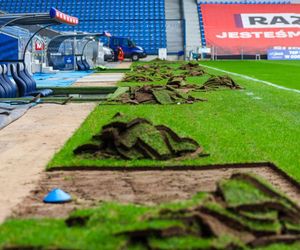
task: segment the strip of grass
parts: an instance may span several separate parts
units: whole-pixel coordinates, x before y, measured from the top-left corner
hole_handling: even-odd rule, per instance
[[[197,204],[206,196],[201,194],[185,202],[170,204],[166,204],[156,207],[150,207],[134,205],[124,205],[113,203],[105,203],[96,208],[83,210],[74,212],[74,216],[88,215],[92,216],[87,226],[83,227],[78,226],[72,227],[67,226],[64,219],[10,219],[0,226],[0,250],[5,246],[21,246],[52,247],[58,247],[66,249],[99,249],[108,250],[125,249],[126,241],[126,236],[116,236],[115,234],[124,230],[128,230],[143,226],[140,220],[141,216],[146,213],[154,213],[160,208],[180,209],[181,207],[190,206]],[[145,249],[143,248],[135,248],[138,249]],[[156,226],[154,223],[152,226]]]
[[[175,220],[146,220],[146,218],[157,216],[161,210],[177,211],[189,207],[198,206],[204,203],[208,196],[204,193],[199,193],[189,200],[181,202],[165,204],[153,207],[134,205],[124,205],[113,203],[105,203],[95,208],[75,211],[71,214],[71,218],[87,218],[86,223],[82,225],[67,226],[65,219],[10,219],[0,226],[0,249],[11,246],[34,247],[37,249],[50,249],[54,248],[65,249],[92,249],[114,250],[119,249],[138,250],[146,250],[145,245],[128,245],[128,240],[127,236],[118,234],[125,231],[141,230],[150,228],[155,229],[167,228],[173,225],[177,225]],[[214,249],[223,249],[222,245],[238,240],[225,235],[218,238],[185,237],[168,237],[165,239],[154,238],[150,243],[158,249],[172,250],[206,249],[214,244]],[[261,250],[298,250],[300,247],[300,242],[289,245],[283,244],[274,244],[267,247],[258,248]],[[249,248],[242,248],[246,250]]]
[[[299,83],[300,75],[300,61],[268,61],[264,60],[258,61],[246,61],[248,60],[240,61],[227,61],[204,61],[200,63],[206,65],[213,67],[219,68],[224,70],[237,73],[242,74],[259,79],[271,82],[278,85],[284,86],[289,88],[300,89],[300,81]]]
[[[101,105],[96,108],[80,128],[48,165],[48,169],[59,167],[122,167],[165,166],[198,166],[212,164],[259,162],[273,162],[295,179],[300,182],[300,173],[298,169],[300,162],[299,154],[300,142],[300,96],[296,93],[292,93],[243,79],[239,77],[233,78],[246,89],[241,91],[232,91],[228,90],[211,92],[198,92],[194,94],[196,97],[207,98],[207,102],[190,105],[141,105],[137,106],[127,105]],[[151,120],[156,124],[164,124],[170,127],[181,136],[187,136],[195,139],[204,147],[206,152],[210,153],[210,157],[178,161],[158,161],[142,160],[130,161],[105,159],[93,160],[74,157],[73,150],[90,139],[92,135],[98,133],[103,125],[107,124],[117,111],[130,115],[144,117]],[[188,82],[204,81],[200,78],[192,77]],[[208,70],[215,75],[218,71]]]

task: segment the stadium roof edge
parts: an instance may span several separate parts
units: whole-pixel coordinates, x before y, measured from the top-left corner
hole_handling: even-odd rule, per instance
[[[0,28],[4,27],[5,26],[17,26],[38,25],[55,25],[66,24],[76,26],[79,22],[78,17],[74,17],[66,14],[54,8],[51,8],[49,12],[50,13],[28,13],[0,14]]]

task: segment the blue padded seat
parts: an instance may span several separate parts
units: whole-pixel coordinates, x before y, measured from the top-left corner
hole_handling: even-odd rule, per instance
[[[6,65],[4,64],[5,65],[0,65],[0,69],[1,73],[0,77],[3,81],[3,84],[7,84],[6,85],[9,91],[8,97],[10,98],[14,98],[17,97],[18,93],[18,89],[16,83],[12,81],[11,80],[8,76],[8,69]]]
[[[86,70],[85,67],[80,58],[78,59],[76,56],[76,60],[77,66],[79,71],[83,71]]]
[[[6,92],[4,88],[3,88],[1,84],[0,85],[0,98],[6,98]]]
[[[19,63],[18,65],[19,69],[19,73],[24,72],[24,74],[28,80],[28,82],[30,85],[30,92],[26,94],[34,96],[36,96],[40,94],[42,98],[53,94],[53,90],[49,89],[45,89],[37,90],[36,85],[37,85],[35,79],[32,77],[23,63]]]
[[[54,92],[50,89],[37,90],[36,85],[36,83],[34,79],[29,73],[23,63],[18,63],[17,65],[15,64],[11,64],[11,73],[13,78],[16,83],[19,90],[19,95],[20,97],[41,95],[41,97],[45,97],[50,95]]]
[[[20,98],[21,97],[26,96],[27,91],[27,87],[25,81],[20,77],[19,76],[17,70],[17,65],[15,64],[10,64],[11,74],[13,78],[13,79],[17,85]]]
[[[90,66],[86,59],[82,59],[82,61],[81,59],[83,66],[84,64],[85,70],[90,70]]]
[[[4,81],[3,74],[3,69],[1,65],[0,68],[0,84],[2,88],[1,90],[2,94],[1,93],[2,97],[3,98],[7,98],[11,97],[12,90],[11,89],[11,88],[5,80]]]
[[[21,79],[25,82],[26,86],[26,95],[30,95],[28,94],[36,90],[36,86],[33,81],[29,78],[25,72],[25,68],[23,63],[18,63],[17,66],[17,73]]]

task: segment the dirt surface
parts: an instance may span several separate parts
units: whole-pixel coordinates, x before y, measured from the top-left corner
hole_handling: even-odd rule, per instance
[[[176,171],[172,170],[158,171],[67,171],[61,171],[44,173],[43,177],[38,186],[14,211],[14,216],[35,217],[66,217],[73,209],[94,205],[102,201],[114,201],[124,203],[131,203],[152,205],[159,204],[163,202],[177,201],[189,198],[200,191],[215,191],[217,182],[223,178],[229,178],[233,173],[240,172],[248,172],[258,174],[267,180],[279,190],[283,192],[296,202],[300,203],[300,190],[276,171],[267,166],[265,167],[223,168],[208,170],[194,170]],[[73,195],[74,201],[65,204],[57,205],[44,204],[42,201],[44,196],[53,188],[60,188]]]
[[[153,246],[153,239],[165,241],[173,237],[193,237],[196,235],[204,240],[214,239],[223,240],[224,234],[230,242],[224,244],[219,249],[227,250],[236,249],[243,249],[247,246],[251,246],[255,247],[266,246],[276,242],[280,242],[284,243],[288,242],[293,243],[300,240],[300,230],[298,229],[300,220],[300,207],[265,183],[251,174],[245,173],[233,174],[229,179],[222,179],[217,185],[217,192],[205,192],[206,198],[195,204],[187,204],[178,210],[163,208],[151,215],[150,214],[142,216],[141,219],[146,225],[141,228],[132,228],[123,230],[117,235],[124,235],[128,237],[127,246],[134,246],[140,243],[147,249],[164,249],[162,248]],[[87,225],[92,216],[88,217],[80,215],[71,217],[66,221],[68,225],[75,226],[77,221],[88,221],[84,224]],[[165,227],[153,227],[154,222],[160,222],[167,220],[170,224]],[[211,241],[205,249],[214,249],[215,244]],[[236,244],[232,238],[239,239],[240,243]]]
[[[80,125],[95,106],[97,104],[73,104],[63,105],[44,104],[32,108],[21,118],[0,131],[0,188],[1,192],[0,201],[0,224],[10,213],[12,208],[25,198],[36,185],[46,165],[53,155],[66,141]]]
[[[116,86],[116,82],[111,82],[107,81],[109,82],[77,82],[72,85],[74,87],[114,87]]]
[[[125,92],[113,98],[110,98],[110,101],[136,105],[143,104],[158,104],[162,105],[181,104],[192,104],[199,101],[207,101],[199,98],[192,97],[194,96],[188,94],[189,90],[190,91],[194,89],[190,86],[186,85],[188,86],[183,87],[183,90],[179,89],[179,88],[167,85],[146,85],[139,87],[131,87]]]
[[[95,73],[82,78],[81,78],[72,85],[74,87],[107,87],[116,86],[117,82],[121,80],[124,76],[126,74],[120,73]]]
[[[113,68],[122,69],[129,69],[131,67],[132,63],[131,61],[129,62],[125,62],[119,63]]]

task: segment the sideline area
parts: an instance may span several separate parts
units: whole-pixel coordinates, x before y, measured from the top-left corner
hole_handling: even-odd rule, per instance
[[[296,209],[297,204],[285,197],[290,197],[299,202],[299,179],[297,150],[299,146],[297,120],[298,95],[235,76],[231,77],[220,75],[219,71],[199,67],[198,63],[168,62],[152,62],[133,67],[133,71],[127,73],[132,79],[123,83],[127,88],[136,84],[147,85],[151,89],[156,89],[158,83],[163,84],[159,88],[164,90],[174,83],[173,76],[168,75],[169,70],[178,78],[175,90],[179,97],[171,92],[163,92],[163,97],[169,97],[170,102],[166,102],[157,96],[156,102],[148,103],[123,104],[115,94],[115,103],[103,102],[97,107],[59,152],[51,143],[51,153],[57,152],[48,165],[49,172],[41,172],[41,168],[35,168],[36,172],[23,173],[26,166],[31,166],[43,153],[41,149],[48,139],[65,133],[63,121],[59,120],[44,134],[47,125],[41,129],[42,135],[33,149],[24,143],[27,153],[35,155],[34,159],[29,160],[20,156],[15,157],[19,165],[16,172],[7,177],[21,181],[20,187],[34,185],[28,195],[12,208],[11,217],[0,226],[2,246],[51,248],[53,246],[66,249],[98,249],[100,244],[105,249],[119,249],[132,241],[128,231],[135,233],[143,227],[146,238],[152,236],[153,225],[164,233],[178,223],[177,217],[164,218],[166,208],[182,208],[187,217],[197,202],[197,210],[203,212],[203,216],[230,214],[234,225],[252,225],[242,233],[254,232],[270,233],[276,237],[290,237],[285,231],[279,231],[286,225],[285,214],[281,216],[281,209],[273,209],[274,215],[270,224],[263,223],[255,217],[255,210],[251,208],[257,205],[257,193],[262,205],[258,212],[263,220],[268,220],[269,213],[264,213],[265,203],[271,200],[276,206],[285,200]],[[59,205],[44,204],[43,199],[52,188],[59,188],[71,195],[73,200]],[[120,134],[114,127],[114,121],[129,129],[120,131],[125,136],[124,142],[141,140],[148,148],[140,154],[126,154],[140,150],[140,145],[127,145],[128,150],[116,150]],[[243,214],[233,212],[229,209],[236,204],[250,205],[251,219]],[[199,239],[197,250],[203,248],[203,240],[213,239],[212,246],[222,237],[210,234]],[[182,92],[189,85],[192,103],[186,104]],[[161,135],[153,136],[153,131],[166,128],[163,136],[171,136],[157,144]],[[199,153],[198,148],[203,148],[205,154],[194,157],[190,154],[181,155],[180,151],[195,152]],[[223,230],[228,238],[235,236],[235,226],[231,226]],[[163,244],[172,240],[178,241],[187,234],[183,233],[173,238],[163,239]],[[261,239],[253,234],[253,240],[240,243],[246,246]],[[9,195],[14,192],[14,186],[2,188]],[[129,126],[137,121],[143,121],[148,126]],[[169,154],[170,158],[152,157],[153,152],[158,155]],[[217,218],[216,225],[226,226],[227,222]],[[161,215],[153,223],[150,212]],[[24,139],[27,143],[36,137],[35,133]],[[140,73],[149,78],[142,82],[139,78]],[[22,129],[20,139],[31,126]],[[291,242],[299,246],[298,239],[294,237]],[[169,153],[168,149],[180,153],[176,154]],[[174,168],[163,171],[164,166]],[[193,142],[196,147],[186,147]],[[172,209],[171,216],[176,215],[176,211]],[[155,81],[150,77],[154,71]],[[187,156],[178,161],[178,156]],[[82,167],[91,167],[92,172]],[[95,166],[104,171],[96,171]],[[194,103],[195,99],[204,101]],[[46,120],[48,116],[37,119]],[[297,222],[293,227],[298,226],[298,213]],[[136,98],[130,95],[129,100]],[[71,112],[74,117],[79,115]],[[222,246],[218,249],[228,249]],[[13,152],[22,150],[17,148]],[[272,245],[270,249],[277,249]],[[250,174],[255,173],[257,178]]]
[[[72,86],[77,87],[87,87],[85,86],[94,87],[107,87],[116,86],[118,81],[121,81],[125,74],[123,73],[95,73],[81,78],[75,82]]]
[[[91,74],[93,72],[83,71],[85,72],[79,71],[72,71],[68,72],[48,73],[36,73],[33,75],[38,87],[66,87],[70,86],[79,79],[87,76]]]
[[[102,73],[94,73],[94,70],[88,71],[65,71],[54,73],[36,73],[33,75],[38,87],[42,88],[45,87],[107,87],[116,86],[118,81],[119,81],[124,77],[125,73],[108,73],[104,72]],[[125,62],[121,63],[108,63],[106,66],[113,69],[130,69],[132,62]]]
[[[85,103],[83,104],[53,105],[49,104],[39,105],[29,110],[27,114],[15,122],[0,131],[0,188],[1,192],[0,203],[0,224],[6,217],[10,215],[12,208],[22,201],[35,187],[47,163],[53,155],[66,141],[74,132],[93,109],[96,104],[92,103]]]
[[[265,62],[257,61],[253,62],[245,60],[246,61],[208,61],[199,63],[203,66],[210,69],[240,77],[244,79],[261,83],[280,89],[289,91],[297,93],[300,93],[299,82],[298,83],[299,75],[299,65],[296,61],[292,66],[289,62],[279,61],[281,62]],[[281,73],[274,75],[274,70]]]

